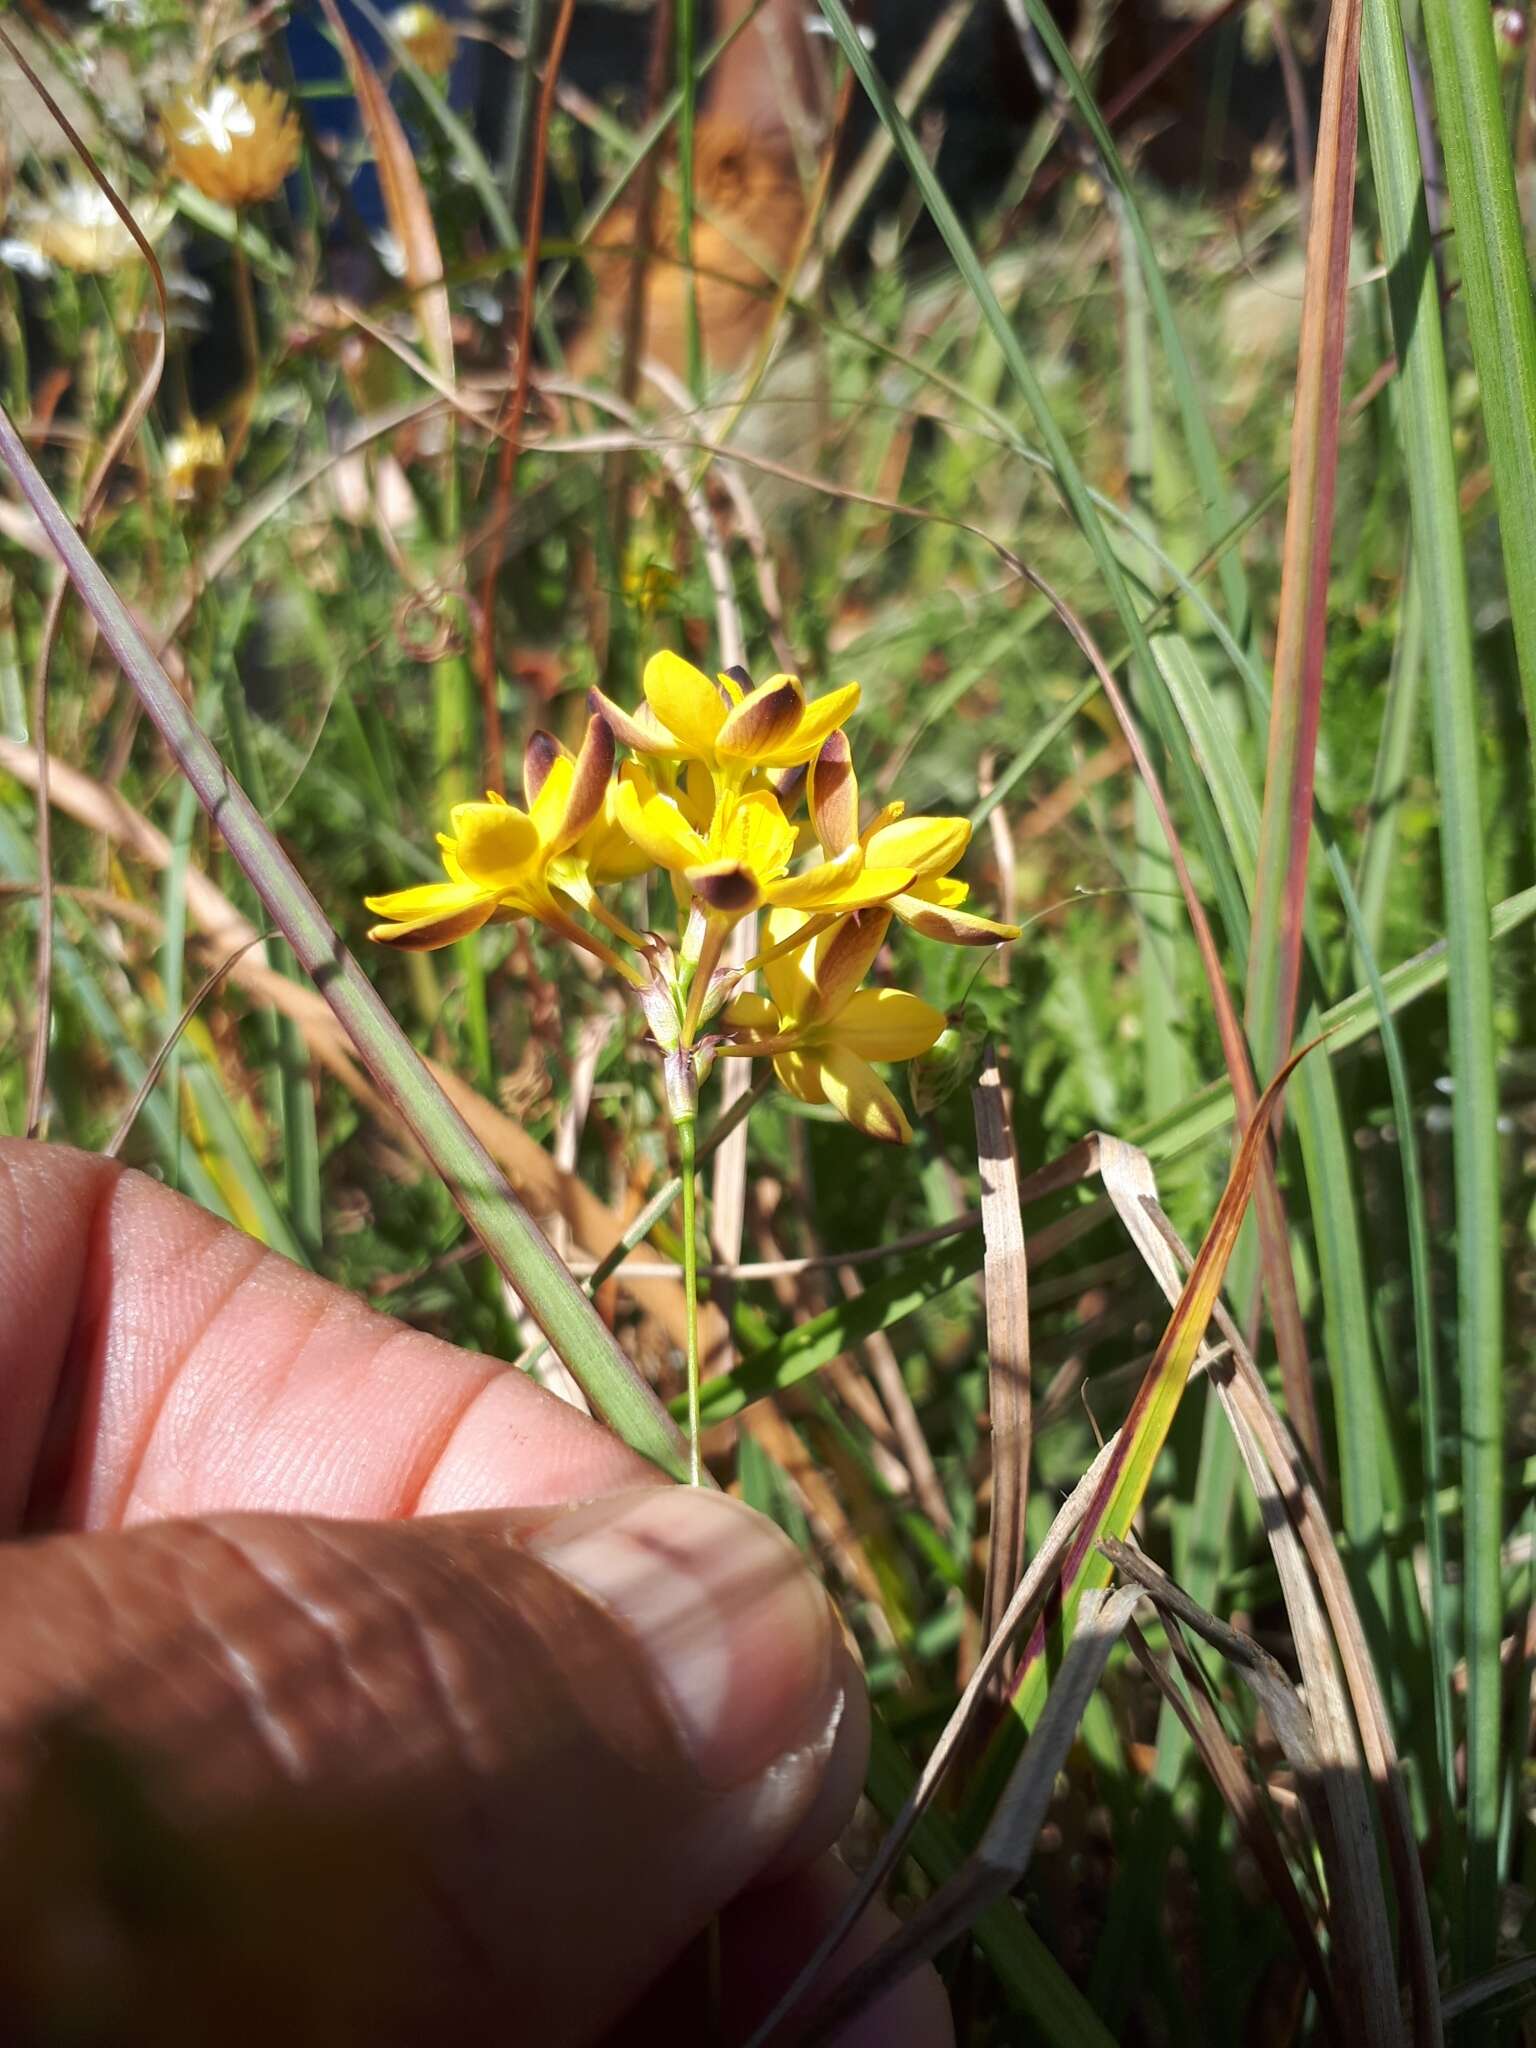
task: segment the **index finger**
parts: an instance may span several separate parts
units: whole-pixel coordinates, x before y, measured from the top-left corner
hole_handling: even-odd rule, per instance
[[[64,1148],[0,1138],[0,1295],[14,1310],[0,1327],[0,1534],[27,1526],[102,1527],[151,1518],[243,1508],[379,1518],[484,1507],[540,1505],[627,1487],[660,1475],[601,1426],[510,1368],[396,1323],[143,1176],[108,1160]]]

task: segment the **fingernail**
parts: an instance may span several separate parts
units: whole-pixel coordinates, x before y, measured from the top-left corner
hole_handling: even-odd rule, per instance
[[[570,1511],[544,1529],[530,1547],[536,1556],[598,1600],[639,1642],[702,1778],[720,1790],[739,1785],[790,1751],[820,1741],[841,1704],[838,1640],[830,1603],[788,1538],[766,1519],[722,1494],[673,1486],[613,1496]]]

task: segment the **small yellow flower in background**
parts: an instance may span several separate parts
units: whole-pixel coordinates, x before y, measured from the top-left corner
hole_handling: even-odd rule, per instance
[[[716,798],[706,831],[698,830],[675,795],[657,791],[642,774],[620,785],[616,809],[619,823],[652,863],[681,876],[706,910],[734,918],[767,904],[820,912],[850,912],[888,899],[914,880],[912,868],[867,868],[864,850],[857,845],[796,875],[789,873],[800,838],[771,791],[722,791]]]
[[[181,93],[169,104],[162,122],[162,135],[173,169],[209,199],[237,208],[273,197],[300,159],[299,121],[283,96],[264,84],[223,81],[211,87],[201,98]]]
[[[432,7],[424,4],[409,4],[397,8],[388,18],[389,29],[414,62],[432,77],[443,77],[450,71],[457,51],[458,37],[454,26]]]
[[[670,606],[677,593],[680,580],[676,571],[663,561],[643,553],[632,553],[622,572],[621,583],[626,600],[634,607],[642,618],[650,619]]]
[[[838,730],[859,704],[860,685],[851,683],[808,705],[799,678],[780,674],[755,687],[743,670],[723,671],[715,681],[674,653],[661,653],[648,660],[642,680],[645,708],[635,715],[625,712],[596,690],[591,693],[594,707],[607,719],[618,742],[645,756],[700,762],[717,776],[739,784],[754,771],[791,769],[809,764],[831,732]]]
[[[456,804],[451,813],[452,833],[438,836],[447,880],[365,898],[366,906],[384,921],[368,933],[375,941],[407,950],[434,950],[473,933],[485,924],[532,917],[630,976],[609,947],[576,924],[562,897],[569,897],[567,882],[581,885],[584,864],[574,850],[601,816],[615,756],[612,738],[602,718],[591,718],[580,754],[574,757],[549,735],[536,734],[525,758],[526,813],[491,791],[484,801]]]
[[[193,500],[222,473],[226,462],[226,444],[217,424],[192,421],[179,433],[168,438],[164,444],[163,455],[166,490],[178,503]]]
[[[81,275],[107,275],[129,263],[143,261],[142,251],[104,191],[92,180],[84,176],[72,178],[45,197],[17,201],[9,222],[16,239],[48,262]],[[129,209],[146,240],[152,243],[163,233],[171,215],[167,206],[136,201]]]
[[[726,1006],[721,1021],[745,1036],[721,1052],[772,1057],[777,1078],[790,1093],[810,1104],[830,1103],[844,1119],[870,1137],[905,1144],[912,1134],[904,1112],[869,1062],[903,1062],[928,1051],[946,1028],[943,1014],[920,998],[900,990],[860,988],[891,923],[889,910],[874,907],[844,919],[799,950],[769,958],[763,969],[768,994],[737,994]],[[771,946],[792,938],[799,915],[775,910],[767,920]]]
[[[860,833],[858,787],[846,736],[840,731],[828,736],[812,765],[808,781],[808,807],[817,836],[829,857],[858,845],[868,867],[909,869],[913,880],[888,899],[894,914],[922,935],[956,945],[991,946],[1018,938],[1021,928],[981,917],[960,908],[969,895],[968,885],[949,874],[968,848],[972,827],[965,817],[906,817],[902,801],[891,801]]]

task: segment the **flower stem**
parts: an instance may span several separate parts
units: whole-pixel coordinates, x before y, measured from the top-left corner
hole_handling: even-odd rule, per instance
[[[696,1216],[697,1188],[695,1120],[690,1117],[677,1120],[683,1220],[683,1253],[686,1325],[686,1359],[690,1485],[702,1485],[699,1339],[698,1334],[698,1255]]]
[[[698,958],[689,988],[683,1028],[684,1043],[691,1045],[698,1027],[705,1000],[730,929],[730,920],[711,914],[707,920]]]

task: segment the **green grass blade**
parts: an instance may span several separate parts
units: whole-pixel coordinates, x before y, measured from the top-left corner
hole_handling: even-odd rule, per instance
[[[1455,1741],[1452,1717],[1451,1638],[1443,1524],[1439,1503],[1441,1480],[1439,1378],[1429,1232],[1415,1113],[1402,1044],[1374,954],[1363,912],[1338,849],[1330,849],[1329,861],[1375,1005],[1391,1093],[1400,1157],[1407,1227],[1421,1421],[1424,1523],[1428,1561],[1429,1647],[1436,1762],[1439,1776],[1439,1826],[1452,1827],[1456,1804]]]
[[[1208,1084],[1168,1117],[1149,1121],[1127,1135],[1156,1162],[1177,1159],[1224,1129],[1234,1117],[1230,1084],[1220,1079]],[[1383,984],[1393,1015],[1424,996],[1447,986],[1451,956],[1446,942],[1439,941],[1383,975]],[[1367,987],[1323,1011],[1318,1028],[1328,1033],[1327,1049],[1332,1058],[1366,1038],[1376,1029],[1374,998]],[[1495,904],[1489,917],[1489,936],[1495,944],[1536,920],[1536,889],[1535,885]]]
[[[1465,1825],[1467,1830],[1464,1974],[1478,1974],[1494,1959],[1500,1771],[1504,1390],[1496,1077],[1483,812],[1479,772],[1479,705],[1443,339],[1410,82],[1397,0],[1367,0],[1362,76],[1402,387],[1399,412],[1425,621],[1425,652],[1436,775],[1442,809],[1440,847],[1446,910],[1458,1303],[1456,1349],[1461,1404],[1464,1541],[1463,1644],[1467,1665]],[[1492,445],[1510,593],[1528,701],[1536,675],[1536,329],[1501,114],[1489,14],[1475,7],[1424,0],[1468,306]]]
[[[1421,0],[1421,17],[1430,57],[1456,252],[1491,461],[1510,608],[1530,742],[1536,753],[1536,314],[1495,41],[1494,10],[1460,0]],[[1390,238],[1388,262],[1394,268],[1394,297],[1406,312],[1409,292],[1419,278],[1417,244],[1422,241],[1422,212],[1414,244],[1401,231]],[[1418,340],[1417,329],[1402,329],[1395,309],[1400,339]],[[1431,303],[1414,288],[1414,301]]]
[[[1208,544],[1215,548],[1236,517],[1193,367],[1182,339],[1165,278],[1139,202],[1112,134],[1046,0],[1021,0],[1093,141],[1100,165],[1114,183],[1122,221],[1134,242],[1146,295],[1158,327],[1179,410],[1185,441],[1206,516]],[[1249,640],[1251,604],[1242,562],[1234,552],[1222,552],[1217,570],[1232,632],[1241,644]]]

